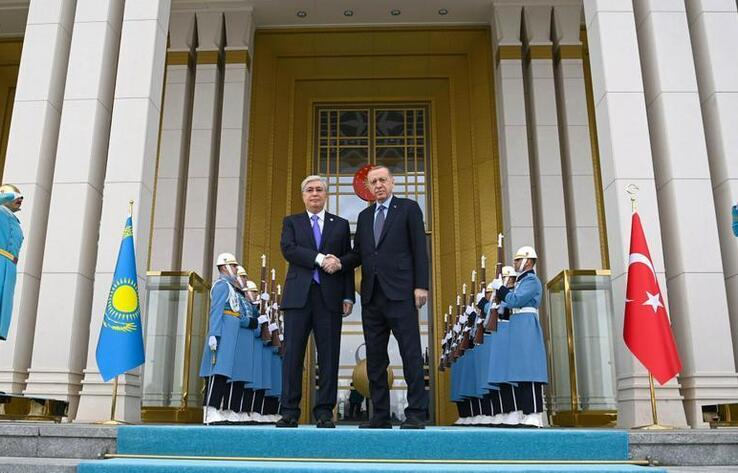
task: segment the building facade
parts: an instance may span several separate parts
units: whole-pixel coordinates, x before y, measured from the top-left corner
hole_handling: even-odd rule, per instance
[[[439,372],[432,352],[442,336],[443,314],[483,255],[494,262],[498,232],[505,235],[507,259],[518,246],[533,244],[541,255],[539,273],[546,283],[564,269],[611,270],[614,397],[620,426],[650,423],[648,375],[621,341],[632,206],[625,187],[638,185],[638,206],[683,364],[679,377],[656,389],[661,420],[676,426],[705,427],[701,406],[738,401],[738,243],[732,234],[730,208],[738,199],[738,75],[738,14],[736,0],[478,0],[389,2],[264,0],[0,0],[0,154],[5,163],[1,181],[18,185],[26,196],[21,218],[26,239],[19,263],[14,315],[8,341],[0,344],[0,391],[71,401],[70,419],[82,422],[106,418],[112,393],[97,371],[95,349],[113,272],[122,223],[132,199],[140,288],[146,287],[147,271],[192,271],[210,280],[214,254],[233,250],[249,271],[257,273],[263,253],[282,276],[286,268],[278,244],[282,217],[303,208],[297,188],[304,175],[320,172],[329,178],[329,209],[354,221],[365,204],[350,189],[354,173],[366,163],[388,164],[398,178],[397,193],[415,198],[423,207],[432,265],[432,301],[421,315],[436,424],[452,423],[447,375]],[[143,384],[140,368],[120,377],[118,417],[139,421]],[[361,338],[359,312],[345,322],[341,374],[348,379]]]

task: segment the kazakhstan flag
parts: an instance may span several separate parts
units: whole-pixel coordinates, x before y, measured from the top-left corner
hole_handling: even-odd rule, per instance
[[[113,280],[106,307],[96,351],[96,359],[101,376],[106,382],[111,379],[142,364],[144,360],[144,350],[137,283],[137,275],[132,226],[132,218],[129,214],[124,229]]]

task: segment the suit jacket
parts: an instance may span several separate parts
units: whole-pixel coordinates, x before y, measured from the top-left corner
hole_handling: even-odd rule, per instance
[[[362,265],[362,274],[361,295],[363,303],[370,302],[374,289],[375,279],[380,285],[385,295],[391,300],[399,300],[412,299],[414,288],[428,289],[428,260],[426,238],[421,209],[414,200],[393,196],[390,205],[379,241],[375,244],[374,231],[374,216],[376,209],[376,203],[365,209],[359,214],[353,248],[352,252],[341,259],[343,268]]]
[[[350,251],[350,228],[347,220],[327,212],[325,214],[320,248],[316,248],[311,222],[306,211],[300,213],[284,217],[281,238],[281,246],[282,254],[289,264],[285,282],[281,306],[282,309],[299,309],[305,307],[308,301],[313,272],[316,267],[315,260],[318,253],[331,254],[339,257]],[[329,311],[343,313],[343,300],[355,301],[355,288],[353,270],[345,267],[344,270],[329,274],[320,269],[320,287],[326,307]]]

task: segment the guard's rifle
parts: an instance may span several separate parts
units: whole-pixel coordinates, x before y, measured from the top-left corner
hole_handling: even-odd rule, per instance
[[[453,342],[452,346],[453,350],[452,362],[454,362],[463,355],[463,351],[461,350],[461,346],[462,328],[460,324],[461,312],[461,296],[457,294],[456,305],[456,317],[454,325],[454,329]]]
[[[465,290],[463,305],[464,315],[466,317],[466,321],[464,327],[462,327],[462,338],[461,347],[462,353],[467,350],[473,347],[472,343],[471,332],[475,318],[469,312],[468,308],[472,306],[474,298],[474,291],[476,284],[476,271],[472,271],[472,282],[470,288],[470,294],[467,295]],[[463,288],[467,288],[465,284]]]
[[[503,233],[498,234],[497,261],[495,268],[495,278],[499,279],[502,275],[502,269],[504,262]],[[485,327],[485,331],[493,332],[497,332],[498,313],[496,308],[493,308],[490,312],[489,318]],[[499,301],[497,297],[497,291],[492,299],[499,304]]]
[[[271,315],[269,323],[269,328],[271,340],[271,345],[279,349],[281,345],[281,341],[279,337],[279,328],[278,323],[279,307],[275,290],[275,270],[272,268],[272,278],[270,288]]]
[[[448,317],[448,313],[445,313],[444,316],[443,337],[441,341],[440,350],[441,353],[438,368],[440,372],[445,371],[445,365],[447,338]]]
[[[487,284],[486,279],[486,257],[482,255],[481,259],[480,278],[480,292],[484,294]],[[484,343],[484,331],[483,322],[475,324],[477,327],[475,332],[474,341],[474,345],[479,345]],[[479,314],[480,321],[483,321],[485,315],[482,309],[482,313]]]
[[[260,300],[259,309],[260,317],[266,317],[266,320],[260,324],[260,338],[264,344],[268,343],[271,339],[269,331],[268,309],[270,303],[268,299],[267,286],[267,281],[266,256],[262,255],[261,279],[260,286]]]
[[[442,362],[447,368],[451,366],[451,355],[452,357],[451,347],[453,336],[452,325],[451,323],[453,315],[453,306],[449,305],[448,313],[445,315],[446,327],[445,326],[446,332]]]
[[[278,337],[280,341],[279,348],[279,355],[283,357],[285,353],[284,331],[283,316],[281,310],[277,310],[277,323],[279,328],[278,333]],[[277,303],[278,307],[281,307],[282,293],[281,289],[281,285],[278,285],[277,296]]]

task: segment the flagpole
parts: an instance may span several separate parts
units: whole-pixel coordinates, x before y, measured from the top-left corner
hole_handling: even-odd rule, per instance
[[[649,370],[648,374],[650,398],[652,415],[652,423],[647,425],[639,426],[633,428],[640,430],[671,430],[673,427],[661,425],[658,421],[657,405],[655,391],[655,387],[652,374]],[[629,195],[631,203],[632,211],[634,214],[637,210],[637,198],[636,196],[640,189],[636,184],[630,184],[626,187],[626,191]]]

